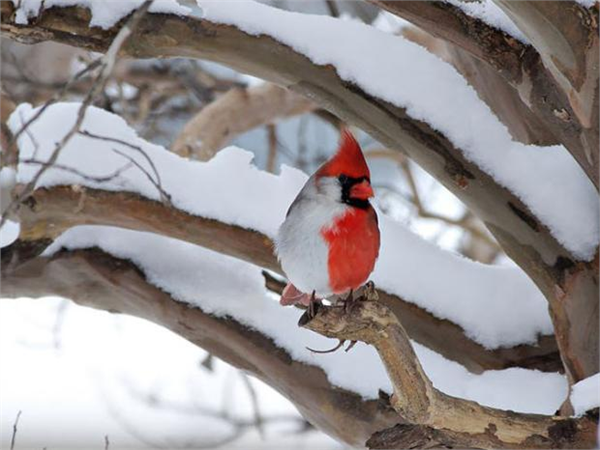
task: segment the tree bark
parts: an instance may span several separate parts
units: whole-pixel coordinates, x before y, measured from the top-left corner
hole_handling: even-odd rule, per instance
[[[486,225],[504,249],[530,276],[548,299],[555,326],[557,341],[569,380],[573,383],[598,372],[598,273],[598,258],[591,262],[580,261],[557,242],[550,232],[515,195],[495,182],[489,175],[464,158],[462,150],[455,148],[446,137],[423,122],[410,117],[406,110],[369,95],[354,85],[340,79],[333,67],[316,65],[303,55],[267,36],[251,36],[234,27],[216,24],[201,19],[164,14],[148,14],[122,50],[125,55],[137,58],[162,57],[180,57],[203,58],[226,64],[239,71],[253,74],[303,94],[346,121],[362,128],[387,147],[404,151],[465,203]],[[33,24],[25,25],[15,24],[12,3],[2,2],[2,31],[9,37],[29,43],[52,40],[100,52],[107,49],[118,28],[107,30],[89,27],[89,11],[82,8],[51,8],[43,11]],[[532,78],[534,88],[546,89],[547,100],[552,104],[554,96],[551,86],[539,84]],[[579,320],[590,325],[581,329],[570,325]]]
[[[374,346],[382,359],[394,388],[391,404],[403,420],[391,429],[378,433],[366,443],[370,448],[429,448],[433,446],[468,448],[593,448],[596,442],[597,424],[588,418],[575,419],[509,412],[479,405],[475,402],[450,396],[441,392],[434,387],[421,366],[404,329],[395,315],[386,307],[373,299],[376,295],[367,295],[367,300],[358,300],[351,307],[323,306],[318,309],[315,318],[302,320],[303,326],[325,336],[342,340],[361,341]]]
[[[587,9],[572,1],[558,1],[536,2],[517,0],[494,0],[512,18],[523,33],[529,37],[533,46],[521,43],[510,35],[466,14],[459,8],[441,1],[406,1],[368,0],[392,13],[408,20],[424,30],[452,44],[489,65],[519,93],[523,102],[568,149],[597,188],[599,188],[598,143],[598,6]]]
[[[481,99],[491,108],[494,113],[508,129],[514,140],[524,143],[543,146],[559,144],[557,139],[540,119],[530,109],[521,99],[518,91],[490,64],[452,43],[436,37],[418,27],[407,27],[402,30],[403,37],[424,47],[456,68],[476,91]]]
[[[278,120],[309,112],[315,109],[316,105],[305,97],[270,83],[266,83],[258,86],[247,88],[234,88],[205,107],[194,116],[184,127],[171,147],[172,151],[183,156],[190,157],[204,161],[211,159],[217,152],[238,135],[262,125],[270,124]]]
[[[10,278],[16,269],[41,254],[55,238],[73,226],[84,225],[98,225],[111,226],[163,235],[195,244],[223,254],[237,258],[282,274],[282,270],[273,252],[273,244],[270,238],[255,231],[186,213],[131,193],[103,191],[78,187],[56,187],[49,189],[37,189],[20,211],[21,228],[20,239],[10,246],[2,249],[2,275]],[[512,367],[524,367],[547,371],[556,371],[562,368],[554,336],[541,336],[536,344],[489,350],[465,336],[463,328],[447,320],[439,319],[423,309],[396,296],[380,291],[381,298],[398,316],[402,317],[412,338],[448,358],[459,362],[473,372]],[[281,293],[282,285],[276,289]]]
[[[278,391],[292,402],[306,419],[329,435],[349,445],[362,447],[371,434],[392,425],[396,419],[396,414],[384,401],[364,400],[357,394],[331,385],[321,368],[296,361],[284,350],[276,346],[271,338],[245,326],[231,318],[220,318],[205,313],[200,309],[174,300],[164,292],[148,283],[138,268],[128,261],[115,258],[97,249],[89,249],[70,252],[62,252],[51,258],[37,258],[21,266],[10,276],[2,278],[2,296],[16,298],[24,296],[35,297],[57,295],[71,299],[78,304],[115,313],[122,313],[146,319],[169,329],[228,363],[257,377]]]

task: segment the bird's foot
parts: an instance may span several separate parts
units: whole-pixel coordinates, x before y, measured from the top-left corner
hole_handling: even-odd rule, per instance
[[[347,340],[339,339],[339,341],[337,345],[331,349],[327,350],[316,350],[309,347],[306,347],[306,349],[314,353],[320,354],[324,354],[333,353],[335,352],[343,346],[346,341]],[[353,340],[352,340],[348,346],[344,351],[347,352],[351,349],[353,348],[357,341]]]
[[[300,318],[298,324],[299,326],[303,326],[315,317],[319,309],[322,305],[321,300],[316,298],[316,293],[313,291],[307,308],[304,314]]]
[[[375,301],[379,298],[373,281],[370,280],[365,284],[363,292],[361,297],[365,301]]]
[[[354,298],[353,292],[352,288],[349,292],[348,296],[343,300],[344,311],[347,313],[351,312],[362,298],[362,296]]]

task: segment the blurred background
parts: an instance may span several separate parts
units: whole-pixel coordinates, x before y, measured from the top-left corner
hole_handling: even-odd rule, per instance
[[[215,448],[342,448],[339,444],[311,427],[288,401],[267,386],[220,361],[175,334],[143,320],[80,307],[64,299],[48,298],[0,301],[0,351],[6,361],[0,373],[0,446],[8,449],[17,424],[16,448],[69,446],[102,448],[133,446]],[[238,117],[244,96],[261,100],[282,94],[262,81],[212,63],[179,59],[166,60],[120,61],[97,106],[121,115],[145,139],[192,158],[206,159],[223,145],[235,145],[254,152],[256,167],[278,174],[283,163],[311,173],[336,149],[340,124],[337,118],[293,94],[285,108],[277,109],[271,117],[248,120],[249,115]],[[443,248],[488,264],[511,264],[481,223],[445,188],[398,152],[390,151],[364,133],[354,129],[369,161],[379,211],[405,224],[416,233]],[[1,43],[2,119],[19,103],[43,104],[75,73],[95,56],[54,42],[28,46],[3,39]],[[329,15],[366,22],[386,32],[411,36],[410,25],[363,2],[314,0],[309,2],[289,1],[266,2],[283,9]],[[192,120],[206,120],[221,116],[240,125],[228,134],[228,139],[214,144],[199,137],[181,145],[182,129]],[[91,78],[83,78],[68,89],[66,100],[79,101],[89,89]],[[2,229],[2,245],[8,244],[15,229]]]

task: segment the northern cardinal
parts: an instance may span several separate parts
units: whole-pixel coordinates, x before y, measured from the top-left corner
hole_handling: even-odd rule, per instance
[[[334,294],[341,295],[349,292],[348,299],[352,299],[352,291],[363,285],[373,270],[379,252],[380,240],[377,215],[369,200],[374,194],[370,182],[370,172],[358,143],[349,131],[344,131],[336,154],[319,168],[308,180],[291,205],[276,238],[276,252],[289,282],[283,292],[280,302],[283,306],[298,303],[310,306],[319,299]]]

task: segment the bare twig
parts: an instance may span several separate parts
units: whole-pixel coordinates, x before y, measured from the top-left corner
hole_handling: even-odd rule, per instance
[[[247,388],[253,410],[255,427],[257,428],[258,432],[262,439],[266,438],[265,437],[265,433],[263,425],[263,420],[260,412],[260,408],[258,399],[258,395],[255,389],[252,385],[249,377],[245,372],[240,372],[242,380]]]
[[[141,154],[144,159],[148,162],[156,179],[152,178],[148,171],[142,167],[139,163],[129,156],[115,149],[113,151],[128,159],[131,163],[140,169],[157,189],[159,191],[162,201],[170,205],[171,201],[171,196],[163,189],[160,175],[153,161],[143,149],[139,146],[120,139],[115,138],[108,136],[103,136],[92,133],[86,130],[81,130],[78,134],[95,139],[119,144],[136,151]]]
[[[83,122],[87,110],[97,96],[103,89],[112,73],[118,52],[125,41],[131,34],[151,5],[153,0],[146,0],[132,15],[127,22],[116,35],[106,53],[101,57],[100,70],[90,90],[83,101],[78,111],[76,120],[74,124],[71,128],[56,145],[47,161],[25,186],[21,193],[13,199],[11,203],[3,213],[0,222],[0,227],[4,224],[11,212],[26,199],[35,188],[39,180],[48,168],[53,166],[56,162],[61,151],[77,133]],[[19,132],[23,131],[34,122],[49,105],[48,102],[44,107],[25,124],[21,128],[14,138],[17,139]],[[64,90],[66,90],[67,83]]]
[[[161,186],[159,181],[154,180],[149,172],[140,164],[133,158],[129,155],[117,149],[113,148],[112,151],[127,159],[132,164],[140,170],[159,192],[162,202],[167,204],[171,207],[171,199],[170,195]]]
[[[13,430],[11,439],[10,450],[14,450],[18,428],[18,423],[21,416],[22,412],[23,411],[19,410],[16,416],[13,426]]]
[[[15,144],[19,136],[24,132],[46,111],[48,107],[57,102],[60,101],[72,86],[72,85],[86,74],[101,66],[102,58],[98,58],[90,63],[85,67],[73,76],[71,80],[62,85],[62,89],[58,92],[50,99],[33,115],[25,122],[22,125],[16,133],[14,133],[12,138],[8,145],[9,147]]]
[[[88,175],[75,168],[58,163],[54,163],[51,167],[54,169],[62,170],[76,175],[85,180],[98,183],[102,183],[110,181],[116,178],[128,169],[132,167],[133,163],[129,162],[109,174],[101,176],[94,176]],[[19,163],[43,166],[49,166],[49,162],[26,158],[28,159],[21,159]]]
[[[297,415],[289,414],[262,416],[259,411],[257,394],[253,386],[249,384],[248,376],[242,372],[242,378],[249,390],[254,410],[254,417],[250,419],[232,416],[227,410],[218,411],[198,404],[185,404],[161,398],[153,393],[140,392],[132,383],[126,382],[127,390],[132,397],[149,407],[163,411],[169,411],[194,416],[199,416],[219,420],[231,426],[232,430],[223,437],[211,442],[200,442],[196,440],[188,442],[169,442],[166,446],[170,448],[174,447],[181,448],[210,448],[222,446],[232,442],[241,437],[248,429],[257,428],[260,434],[264,436],[264,425],[278,423],[298,423],[300,432],[307,432],[311,428],[306,426],[306,420]],[[125,419],[121,414],[121,420]]]

